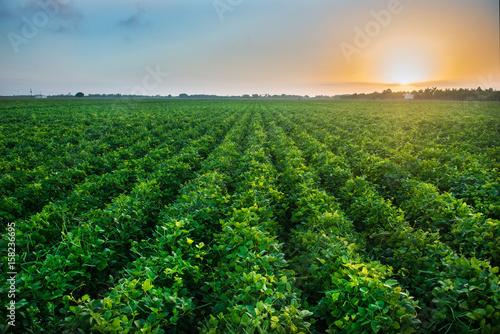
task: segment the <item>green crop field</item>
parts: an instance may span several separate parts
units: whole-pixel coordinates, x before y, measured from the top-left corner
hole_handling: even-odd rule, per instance
[[[221,100],[5,99],[0,101],[0,221],[2,225],[1,298],[0,326],[4,332],[23,333],[372,333],[500,333],[499,267],[500,263],[500,103],[484,102],[284,100]]]

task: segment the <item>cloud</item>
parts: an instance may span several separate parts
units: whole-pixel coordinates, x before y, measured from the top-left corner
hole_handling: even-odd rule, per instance
[[[81,11],[75,6],[67,4],[68,5],[61,5],[60,10],[58,17],[57,27],[51,31],[61,33],[73,31],[78,29],[84,17]]]
[[[62,33],[74,31],[79,27],[84,17],[81,11],[74,3],[74,1],[62,1],[58,0],[44,1],[29,0],[24,6],[18,7],[18,13],[14,14],[20,17],[25,17],[29,19],[40,13],[45,13],[49,18],[49,23],[46,28],[49,31],[56,33]]]
[[[145,10],[144,9],[139,3],[136,3],[137,8],[137,12],[126,19],[118,22],[118,25],[124,27],[129,28],[133,28],[137,27],[141,25],[141,19],[143,15]]]
[[[83,14],[81,12],[77,7],[72,4],[68,3],[69,4],[60,4],[60,10],[58,16],[59,16],[63,19],[68,20],[80,20],[83,18]]]

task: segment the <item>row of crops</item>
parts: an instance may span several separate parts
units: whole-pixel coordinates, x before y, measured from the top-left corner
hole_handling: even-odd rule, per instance
[[[3,250],[0,266],[2,306],[0,324],[4,332],[33,333],[191,333],[195,332],[218,333],[364,333],[500,333],[500,216],[499,139],[500,116],[497,103],[355,101],[292,101],[154,100],[89,100],[4,100],[0,106],[0,220],[4,233],[0,242]],[[15,293],[11,289],[11,272],[15,272]],[[13,299],[16,311],[7,309]]]

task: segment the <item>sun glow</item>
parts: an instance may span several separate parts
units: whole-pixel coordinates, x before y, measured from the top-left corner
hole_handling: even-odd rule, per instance
[[[404,85],[412,83],[420,82],[425,80],[425,71],[423,66],[412,61],[406,60],[401,60],[396,63],[392,64],[386,75],[388,83],[398,83]]]
[[[385,57],[384,61],[380,67],[380,71],[379,76],[383,82],[390,84],[398,84],[405,85],[434,80],[436,73],[433,59],[428,54],[414,48],[413,48],[395,50]]]

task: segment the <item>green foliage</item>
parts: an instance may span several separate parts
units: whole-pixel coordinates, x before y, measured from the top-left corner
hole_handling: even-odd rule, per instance
[[[317,182],[313,171],[307,172],[300,157],[296,154],[291,141],[278,131],[273,129],[276,136],[272,148],[283,162],[283,175],[291,177],[284,180],[297,194],[296,208],[292,219],[299,224],[292,231],[293,256],[291,260],[293,267],[301,276],[299,282],[311,304],[316,304],[313,309],[318,320],[325,323],[327,332],[347,332],[356,333],[365,331],[384,332],[392,332],[411,331],[419,323],[416,319],[416,303],[397,285],[397,281],[388,279],[392,276],[392,269],[375,262],[365,262],[359,251],[359,242],[353,225],[341,212],[334,198],[317,188]],[[312,154],[316,158],[328,155]],[[302,142],[309,139],[305,136],[301,136]],[[329,164],[324,170],[330,170]],[[333,158],[328,161],[338,161]]]
[[[343,101],[299,101],[175,100],[108,100],[86,99],[35,101],[5,99],[0,106],[0,224],[15,237],[16,328],[7,326],[7,298],[3,299],[0,321],[1,330],[17,333],[325,333],[500,333],[500,231],[498,106],[494,103],[468,104],[451,102]],[[6,282],[13,249],[6,237],[0,243],[5,252],[0,263],[0,279]],[[7,297],[9,285],[0,285],[0,294]]]

